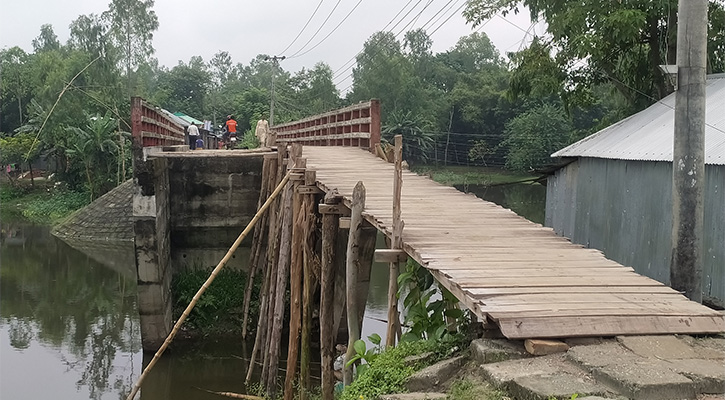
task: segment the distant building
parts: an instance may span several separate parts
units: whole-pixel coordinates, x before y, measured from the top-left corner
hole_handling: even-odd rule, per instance
[[[672,204],[672,162],[675,94],[673,94],[646,109],[563,149],[551,155],[570,162],[547,179],[546,225],[553,228],[557,234],[570,238],[575,243],[602,250],[607,257],[633,268],[639,273],[668,284],[671,253]],[[706,302],[722,306],[725,298],[725,74],[707,76],[707,102],[705,156],[704,224],[703,253],[703,292]]]

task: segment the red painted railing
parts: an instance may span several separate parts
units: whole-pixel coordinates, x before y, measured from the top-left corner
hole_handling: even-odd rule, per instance
[[[135,143],[139,143],[142,147],[159,146],[180,145],[185,143],[185,131],[183,127],[169,118],[167,114],[159,108],[148,103],[140,97],[132,97],[131,102],[132,136]]]
[[[276,125],[270,128],[276,135],[277,144],[300,143],[304,145],[323,146],[336,146],[359,147],[373,150],[375,145],[380,143],[381,126],[380,121],[380,106],[379,101],[374,99],[370,101],[308,117],[297,121]]]

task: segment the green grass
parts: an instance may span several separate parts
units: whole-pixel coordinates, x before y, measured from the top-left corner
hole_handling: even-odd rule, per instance
[[[61,221],[72,213],[88,204],[90,200],[87,193],[50,188],[43,185],[16,187],[3,184],[0,188],[0,201],[2,202],[3,216],[11,216],[20,217],[37,224],[52,225]]]
[[[430,177],[435,181],[447,185],[491,185],[514,182],[532,178],[533,175],[494,168],[482,167],[452,166],[444,166],[419,165],[413,167],[413,171],[420,175],[426,175]]]
[[[247,276],[246,272],[230,269],[222,269],[213,282],[199,300],[186,322],[187,326],[193,331],[202,335],[212,334],[231,335],[240,335],[243,316],[243,305]],[[203,269],[189,268],[175,274],[172,280],[172,291],[174,295],[173,318],[178,319],[195,294],[210,275],[211,269]],[[250,303],[250,314],[248,320],[249,327],[255,328],[258,317],[258,303],[261,280],[257,276],[253,290]]]

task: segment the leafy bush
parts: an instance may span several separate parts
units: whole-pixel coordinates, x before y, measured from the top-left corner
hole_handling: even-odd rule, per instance
[[[243,306],[247,277],[246,273],[238,270],[222,269],[213,282],[201,297],[187,320],[187,324],[204,332],[222,329],[237,328],[241,329],[241,323],[243,316]],[[176,274],[172,281],[172,291],[175,295],[174,304],[174,320],[178,318],[211,273],[211,269],[188,269]],[[260,281],[256,281],[254,286],[251,298],[249,319],[252,327],[257,319]]]
[[[35,196],[29,199],[23,208],[22,215],[29,220],[36,223],[45,224],[52,224],[61,220],[89,203],[89,197],[88,193],[72,191],[54,191],[51,196]]]
[[[418,341],[407,343],[401,343],[398,347],[390,348],[379,354],[370,362],[369,367],[362,372],[352,384],[346,387],[341,395],[340,400],[349,400],[372,399],[385,394],[405,392],[405,383],[412,374],[426,365],[409,365],[404,362],[405,358],[409,356],[440,350],[440,346],[434,341]]]

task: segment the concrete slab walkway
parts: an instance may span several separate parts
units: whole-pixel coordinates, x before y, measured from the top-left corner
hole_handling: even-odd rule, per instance
[[[568,343],[571,347],[567,352],[537,357],[523,355],[520,344],[498,340],[480,339],[472,343],[472,356],[479,365],[480,374],[493,384],[509,392],[518,399],[539,399],[546,400],[552,397],[568,399],[575,394],[580,398],[654,400],[697,399],[707,395],[725,395],[725,336],[698,338],[680,335],[665,335],[660,336],[623,336],[610,339]]]

